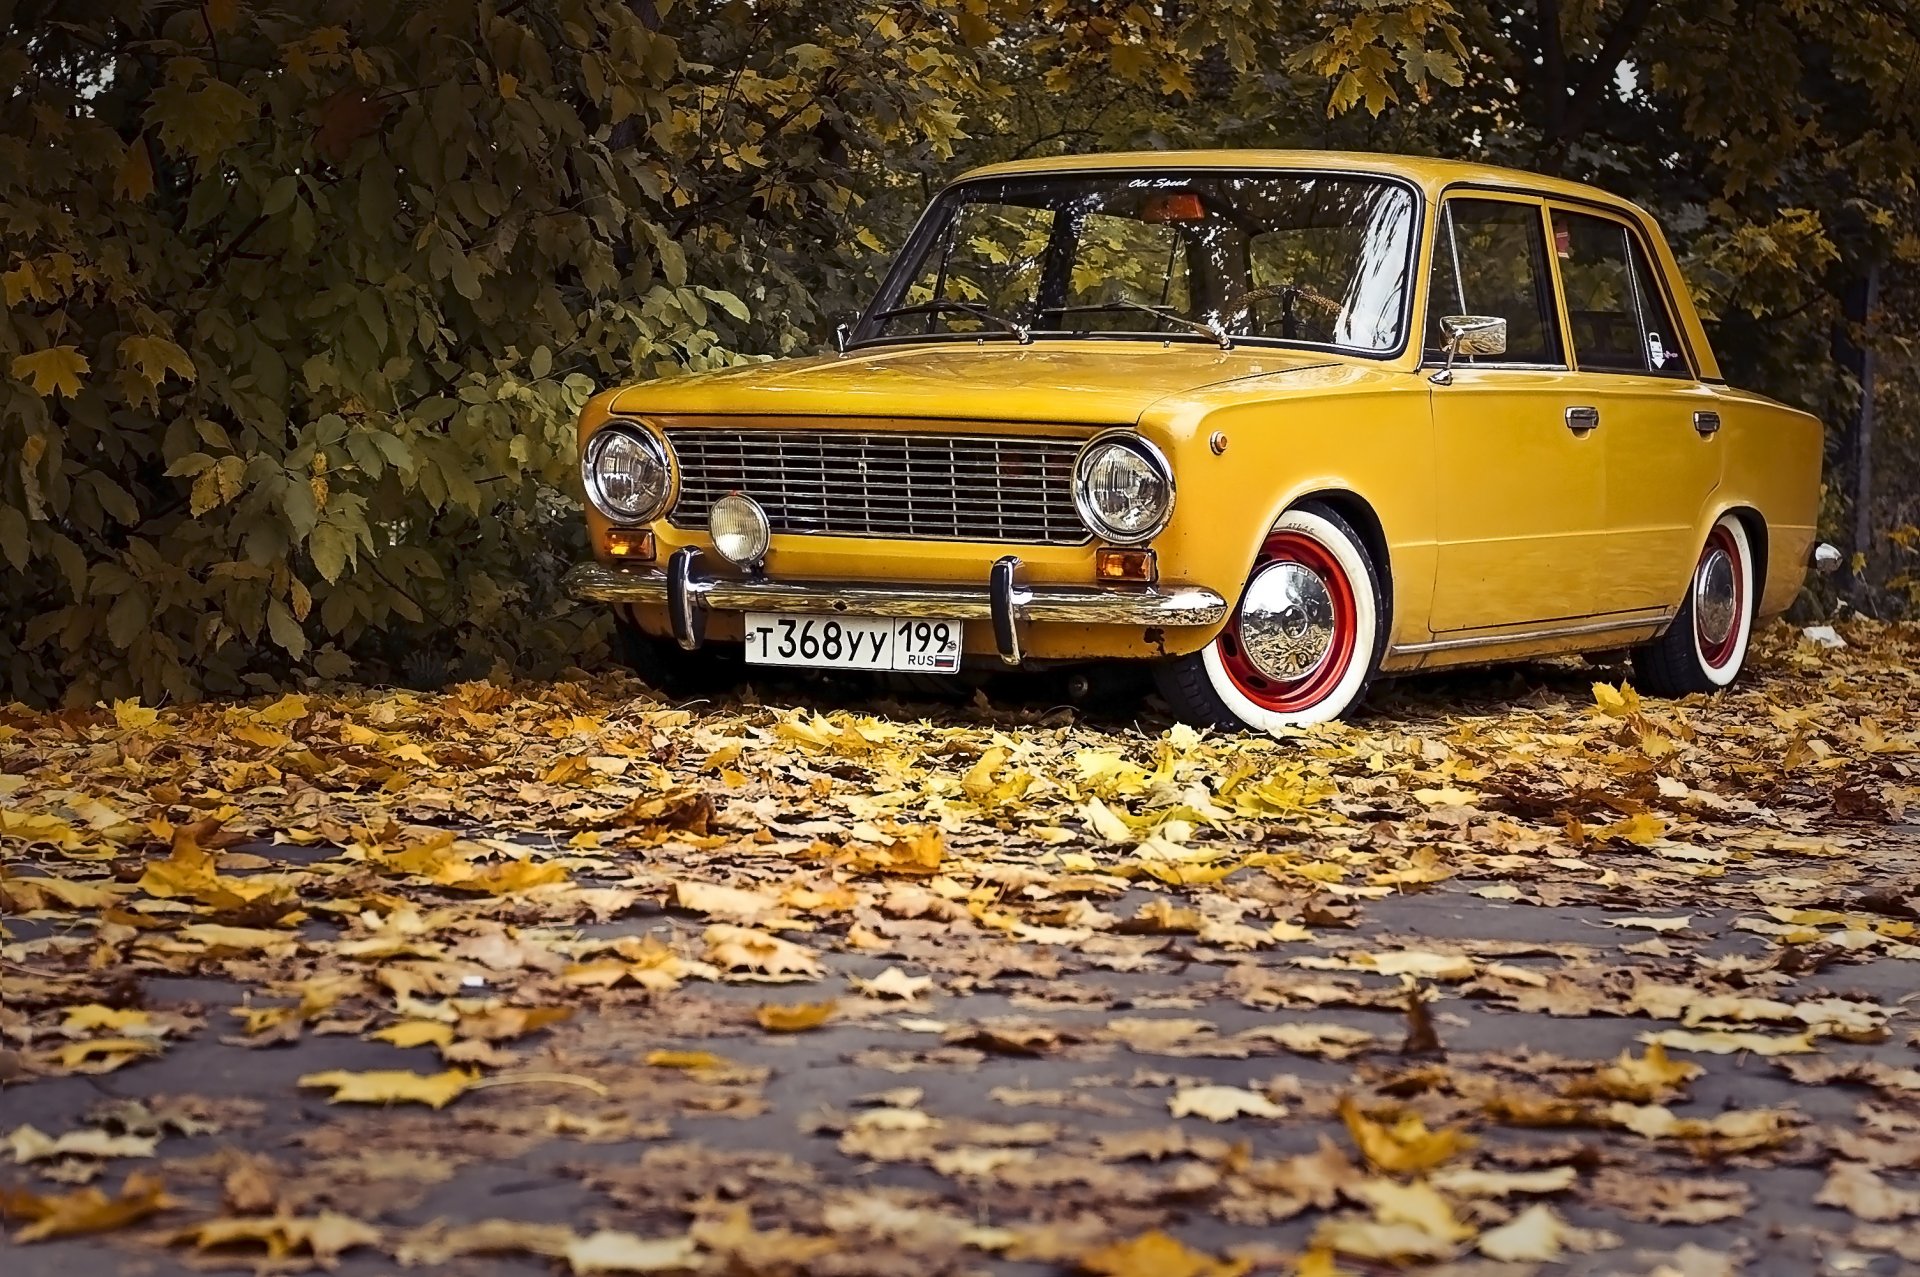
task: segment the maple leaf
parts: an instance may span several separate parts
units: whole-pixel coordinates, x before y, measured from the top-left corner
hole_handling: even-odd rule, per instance
[[[473,1086],[478,1079],[476,1074],[452,1070],[430,1075],[400,1070],[382,1070],[359,1072],[333,1070],[301,1076],[298,1080],[298,1086],[333,1090],[329,1102],[370,1104],[419,1103],[437,1109],[444,1107]]]
[[[196,371],[188,353],[173,342],[164,338],[138,335],[123,338],[119,346],[119,353],[122,364],[137,368],[140,376],[156,387],[171,373],[189,382],[195,379]]]
[[[1338,1106],[1338,1112],[1361,1155],[1377,1171],[1399,1174],[1430,1170],[1473,1146],[1476,1142],[1472,1136],[1451,1127],[1431,1132],[1416,1114],[1406,1114],[1390,1127],[1366,1117],[1351,1096],[1342,1096]]]
[[[167,1194],[159,1177],[138,1171],[127,1177],[118,1195],[111,1197],[93,1186],[59,1197],[43,1197],[23,1190],[0,1193],[0,1202],[6,1215],[28,1219],[29,1223],[13,1235],[14,1242],[22,1244],[122,1229],[181,1203]]]
[[[753,973],[757,978],[777,979],[817,979],[823,973],[818,959],[812,951],[768,933],[729,924],[715,924],[706,930],[704,937],[709,959],[716,965],[729,971]]]
[[[1648,1043],[1643,1056],[1637,1057],[1625,1050],[1612,1064],[1602,1067],[1591,1074],[1571,1079],[1564,1088],[1565,1095],[1578,1098],[1591,1097],[1647,1103],[1671,1096],[1704,1071],[1701,1066],[1688,1062],[1671,1062],[1663,1045],[1657,1041]]]
[[[1920,1191],[1895,1187],[1866,1166],[1851,1162],[1838,1162],[1830,1169],[1828,1177],[1814,1200],[1819,1204],[1844,1208],[1858,1218],[1874,1222],[1886,1222],[1920,1215]]]
[[[18,380],[31,382],[34,393],[42,397],[54,396],[77,397],[82,390],[81,375],[89,371],[89,360],[74,345],[51,346],[28,354],[16,356],[11,363],[11,375]]]
[[[309,1255],[321,1267],[332,1267],[339,1254],[362,1247],[378,1246],[383,1239],[380,1230],[359,1220],[329,1210],[310,1217],[284,1215],[236,1216],[211,1219],[175,1234],[173,1241],[203,1251],[258,1245],[269,1260],[280,1261],[297,1254]]]

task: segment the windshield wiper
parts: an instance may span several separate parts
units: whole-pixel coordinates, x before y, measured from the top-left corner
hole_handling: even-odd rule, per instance
[[[1147,304],[1126,299],[1049,308],[1051,312],[1062,314],[1094,312],[1122,309],[1136,310],[1184,327],[1191,331],[1210,337],[1216,341],[1222,350],[1233,350],[1232,337],[1218,321],[1190,319]]]
[[[955,299],[946,299],[886,309],[878,312],[870,318],[876,321],[902,316],[936,314],[955,311],[961,312],[994,325],[1017,339],[1020,344],[1030,344],[1032,340],[1031,332],[1027,327],[994,312],[982,304]]]

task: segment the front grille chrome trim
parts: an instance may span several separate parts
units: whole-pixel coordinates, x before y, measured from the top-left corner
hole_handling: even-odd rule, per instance
[[[1014,544],[1085,545],[1094,538],[1075,508],[1072,493],[1073,467],[1086,438],[1078,435],[1006,435],[859,429],[721,429],[704,426],[669,426],[663,432],[672,448],[680,478],[678,499],[667,520],[681,530],[703,530],[713,502],[732,490],[753,497],[767,512],[775,534]]]

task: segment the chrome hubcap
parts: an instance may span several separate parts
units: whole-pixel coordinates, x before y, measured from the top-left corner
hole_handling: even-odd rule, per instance
[[[1715,547],[1702,561],[1696,573],[1693,598],[1695,620],[1701,640],[1708,645],[1717,645],[1725,642],[1733,631],[1737,612],[1737,580],[1732,557],[1725,551]]]
[[[1308,567],[1295,562],[1279,562],[1266,567],[1249,583],[1240,609],[1239,638],[1247,657],[1258,670],[1276,680],[1293,681],[1311,674],[1326,658],[1334,639],[1334,602],[1325,581]]]

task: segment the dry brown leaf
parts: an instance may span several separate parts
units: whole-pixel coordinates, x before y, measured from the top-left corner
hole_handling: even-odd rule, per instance
[[[817,956],[807,948],[762,931],[726,924],[717,924],[707,929],[704,937],[709,961],[731,973],[745,973],[750,978],[778,980],[818,978],[823,972]]]
[[[128,1176],[118,1194],[111,1197],[94,1186],[60,1196],[41,1196],[25,1190],[0,1190],[0,1212],[9,1218],[28,1220],[28,1224],[13,1235],[14,1243],[24,1244],[122,1229],[181,1203],[167,1194],[158,1176],[137,1172]]]
[[[338,1256],[355,1248],[379,1246],[383,1240],[379,1229],[349,1216],[329,1211],[312,1216],[271,1215],[222,1217],[206,1221],[176,1233],[171,1241],[203,1251],[258,1247],[269,1261],[281,1261],[295,1255],[311,1256],[321,1267],[332,1267]]]
[[[1656,1041],[1648,1044],[1643,1055],[1638,1057],[1626,1050],[1611,1064],[1600,1067],[1592,1073],[1571,1079],[1562,1090],[1565,1095],[1578,1098],[1600,1098],[1646,1103],[1672,1098],[1705,1069],[1690,1062],[1673,1062],[1668,1057],[1664,1045]]]
[[[1635,1170],[1609,1167],[1602,1170],[1587,1188],[1587,1196],[1594,1202],[1633,1219],[1656,1223],[1700,1224],[1738,1217],[1748,1211],[1753,1191],[1741,1181],[1662,1177]]]
[[[1920,1190],[1896,1188],[1868,1167],[1855,1163],[1841,1162],[1833,1165],[1825,1182],[1814,1200],[1819,1204],[1844,1208],[1858,1218],[1873,1222],[1887,1222],[1920,1215]]]

